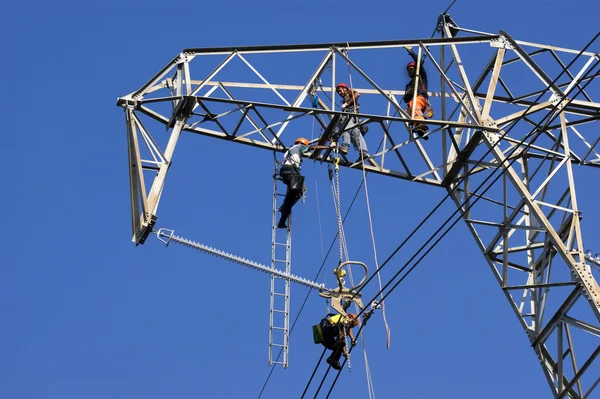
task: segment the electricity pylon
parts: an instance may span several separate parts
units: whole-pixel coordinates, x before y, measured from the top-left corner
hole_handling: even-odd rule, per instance
[[[597,52],[567,49],[516,40],[507,33],[490,34],[459,27],[446,13],[439,17],[436,38],[348,43],[185,49],[139,89],[117,100],[127,119],[133,242],[142,244],[152,230],[164,184],[181,131],[283,153],[299,131],[308,131],[313,120],[326,132],[342,112],[336,106],[335,84],[344,81],[361,94],[360,122],[369,126],[368,142],[382,146],[363,167],[370,172],[442,188],[449,193],[531,343],[555,398],[588,398],[600,381],[597,358],[600,353],[600,289],[585,259],[573,167],[599,167],[600,105],[590,97],[596,89],[600,58]],[[412,46],[428,73],[430,101],[438,115],[429,120],[428,141],[410,132],[411,117],[402,105],[403,85],[408,79],[403,69],[408,60],[404,47]],[[149,124],[167,126],[167,137],[161,145]],[[327,150],[313,156],[323,162],[332,162]],[[363,166],[352,162],[343,162],[339,165],[355,169]]]

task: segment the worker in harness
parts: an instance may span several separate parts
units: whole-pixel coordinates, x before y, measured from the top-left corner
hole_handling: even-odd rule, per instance
[[[346,336],[349,335],[351,339],[351,344],[352,346],[356,345],[356,340],[353,333],[352,328],[358,326],[359,322],[357,316],[349,312],[347,316],[338,313],[334,315],[329,315],[321,320],[320,325],[323,336],[322,345],[326,348],[332,350],[331,355],[325,361],[337,370],[341,370],[341,366],[339,362],[340,357],[346,352]]]
[[[343,117],[340,122],[340,126],[345,126],[344,130],[341,135],[342,143],[340,146],[340,152],[344,155],[348,153],[350,143],[352,143],[355,149],[360,155],[356,162],[360,162],[369,157],[367,146],[360,127],[356,126],[359,121],[358,117],[352,115],[358,113],[359,109],[358,99],[360,95],[356,90],[351,89],[344,83],[339,83],[336,87],[336,92],[342,99],[342,103],[341,107],[343,112],[348,113],[348,115]]]
[[[407,113],[412,116],[414,107],[414,115],[413,119],[417,120],[416,124],[411,123],[412,131],[427,140],[426,134],[429,128],[428,125],[421,121],[425,121],[424,112],[429,119],[433,116],[433,112],[429,104],[427,91],[428,83],[427,75],[424,66],[424,61],[422,58],[418,74],[416,71],[418,57],[413,51],[411,46],[406,46],[405,48],[413,60],[407,64],[406,69],[411,80],[406,86],[405,93],[403,98],[407,106]],[[417,81],[418,76],[418,87],[415,88]],[[416,97],[414,95],[416,89]]]
[[[280,228],[287,228],[287,221],[293,207],[298,200],[302,197],[304,190],[304,176],[300,175],[300,171],[302,160],[302,155],[309,151],[309,141],[305,138],[298,138],[295,142],[293,146],[289,148],[284,155],[283,163],[280,169],[280,176],[282,180],[287,186],[287,191],[283,203],[279,209],[281,215],[277,227]]]

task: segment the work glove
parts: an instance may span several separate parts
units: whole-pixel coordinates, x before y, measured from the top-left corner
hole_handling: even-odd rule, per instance
[[[352,347],[356,346],[357,342],[356,338],[354,339],[352,339],[351,342],[351,347]]]
[[[341,106],[342,110],[344,110],[350,106],[346,103],[343,103]]]
[[[412,52],[412,46],[406,46],[404,48],[408,51],[406,52],[410,52],[408,53]]]

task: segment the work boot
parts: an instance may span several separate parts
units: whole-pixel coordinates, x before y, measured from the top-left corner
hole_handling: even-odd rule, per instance
[[[335,369],[336,370],[341,370],[342,368],[338,360],[333,360],[331,356],[326,359],[326,362],[331,365],[331,367]]]
[[[288,227],[285,222],[280,220],[277,225],[277,228],[285,229],[289,228]]]
[[[340,146],[339,151],[342,155],[346,155],[348,152],[348,148],[343,146]]]
[[[426,125],[416,125],[412,130],[412,132],[417,134],[425,140],[427,140],[429,139],[427,135],[426,137],[426,134],[428,130],[428,126]]]

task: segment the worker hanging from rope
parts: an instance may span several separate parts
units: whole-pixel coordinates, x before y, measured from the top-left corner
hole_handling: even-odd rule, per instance
[[[359,157],[356,162],[361,162],[369,157],[367,146],[363,136],[363,129],[359,126],[355,126],[360,122],[356,115],[359,111],[358,99],[361,95],[355,90],[350,88],[344,83],[339,83],[336,87],[336,92],[342,99],[342,103],[341,107],[343,112],[348,113],[340,121],[339,126],[343,128],[343,132],[341,133],[342,143],[338,150],[345,156],[348,152],[351,141],[357,153],[359,151]]]
[[[298,138],[295,142],[293,146],[289,148],[284,155],[283,164],[280,169],[280,176],[283,182],[287,187],[286,194],[283,203],[279,209],[281,213],[277,228],[287,228],[287,221],[292,209],[295,204],[302,196],[305,190],[304,179],[300,172],[302,160],[302,155],[309,151],[309,141],[305,138]]]
[[[356,341],[352,329],[360,324],[358,318],[355,314],[349,313],[346,316],[339,314],[330,314],[321,320],[319,324],[313,327],[313,337],[315,343],[320,343],[326,348],[332,351],[331,355],[325,360],[333,368],[337,370],[342,370],[339,361],[342,355],[348,356],[346,337],[350,337],[352,346],[356,346]]]
[[[433,117],[433,111],[429,103],[427,90],[428,86],[428,80],[424,65],[424,59],[421,60],[418,74],[416,70],[419,62],[418,57],[413,51],[411,46],[404,46],[413,60],[407,64],[406,69],[411,80],[406,86],[405,93],[403,98],[407,106],[407,113],[414,119],[418,121],[415,124],[411,123],[412,132],[417,134],[427,140],[429,139],[426,134],[429,128],[427,124],[423,122],[425,119]],[[415,96],[415,86],[418,86],[416,90]]]

